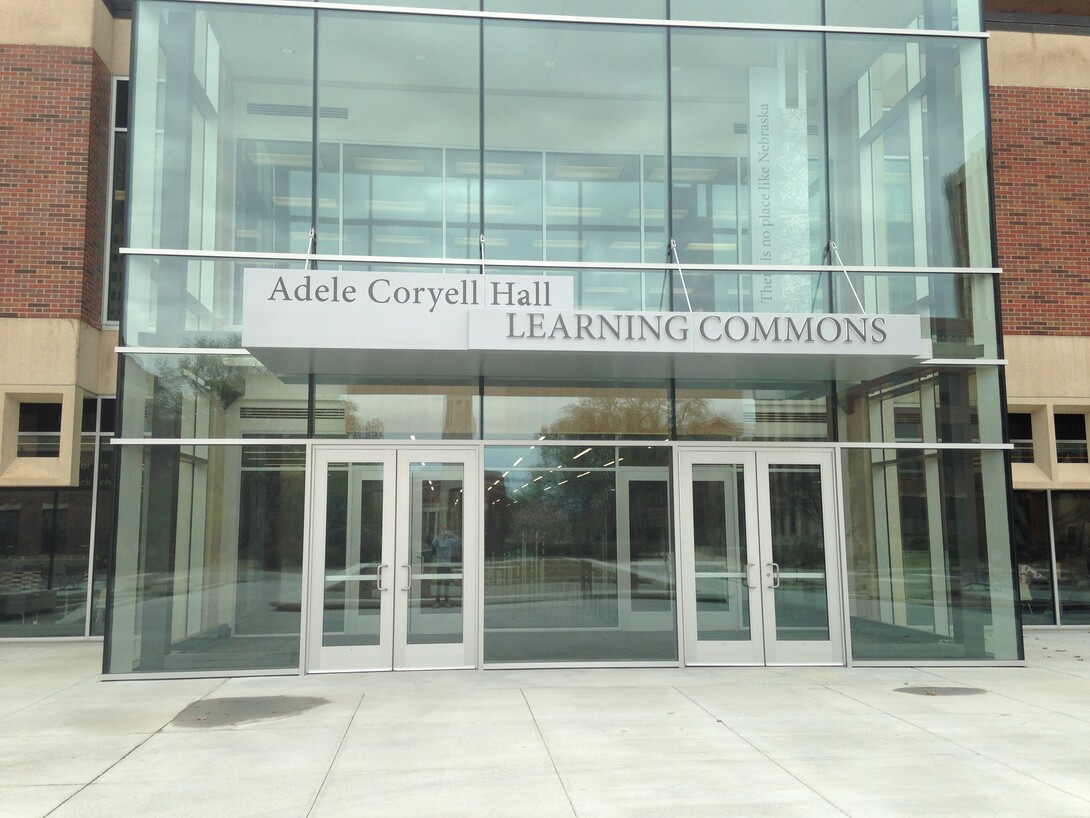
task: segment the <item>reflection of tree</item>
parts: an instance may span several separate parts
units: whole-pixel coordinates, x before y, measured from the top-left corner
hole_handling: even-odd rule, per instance
[[[581,398],[563,407],[553,424],[542,427],[541,434],[556,439],[592,437],[599,438],[614,438],[623,436],[668,437],[670,433],[669,400],[658,397],[635,397],[603,396]],[[678,399],[675,404],[677,434],[687,437],[727,439],[740,436],[741,424],[726,415],[713,411],[711,401],[705,398]]]
[[[705,398],[677,399],[675,406],[677,431],[679,436],[687,438],[718,439],[733,439],[741,437],[743,432],[742,424],[723,413],[713,411],[711,401]]]
[[[518,533],[521,543],[511,543],[512,546],[527,545],[538,547],[559,543],[570,539],[570,523],[562,509],[555,504],[547,502],[547,493],[535,492],[524,497],[524,502],[512,508],[513,530]]]
[[[245,378],[228,356],[211,355],[185,355],[174,361],[163,359],[156,368],[155,409],[161,419],[176,420],[181,417],[187,397],[196,401],[203,398],[225,410],[245,393]],[[234,340],[219,341],[210,340],[193,344],[199,348],[221,348],[225,342],[237,345],[242,342],[236,336]]]
[[[824,524],[824,507],[820,467],[808,465],[794,466],[771,466],[769,474],[769,489],[772,499],[772,532],[779,563],[821,571],[825,561]]]
[[[603,396],[581,398],[563,407],[552,425],[543,427],[540,433],[553,438],[612,437],[624,435],[642,435],[669,436],[668,404],[664,398]]]
[[[507,480],[485,473],[489,485],[486,521],[486,553],[492,558],[508,558],[526,555],[540,557],[566,557],[611,559],[615,537],[615,511],[614,475],[612,471],[596,471],[579,478],[575,469],[568,468],[563,470],[549,470],[543,480],[535,481],[543,472],[512,472]],[[543,462],[550,462],[549,450],[561,447],[548,447],[543,454]]]
[[[550,491],[545,491],[543,484],[532,483],[512,496],[518,500],[508,506],[512,524],[511,531],[516,533],[520,540],[507,543],[508,554],[524,545],[535,544],[540,550],[540,556],[611,559],[614,552],[616,513],[612,471],[593,473],[582,479],[575,477],[572,470],[556,473],[568,481],[564,486],[554,482]]]
[[[385,428],[384,421],[379,417],[373,417],[365,420],[361,419],[357,413],[358,406],[355,401],[346,400],[344,404],[344,418],[346,434],[350,437],[364,439],[381,439],[385,437]]]

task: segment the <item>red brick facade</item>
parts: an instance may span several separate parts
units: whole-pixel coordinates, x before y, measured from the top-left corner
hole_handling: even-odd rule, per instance
[[[1090,90],[1003,86],[995,86],[991,92],[996,217],[1000,266],[1004,269],[1001,281],[1004,334],[1090,335],[1090,121]]]
[[[0,46],[0,317],[78,318],[96,327],[101,324],[105,219],[107,203],[110,93],[110,72],[92,49],[39,46]]]

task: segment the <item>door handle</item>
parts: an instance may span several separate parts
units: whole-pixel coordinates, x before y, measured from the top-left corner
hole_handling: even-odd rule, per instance
[[[382,583],[383,569],[389,566],[385,564],[379,564],[377,567],[377,573],[376,582],[377,590],[381,592],[388,590]]]
[[[771,568],[772,573],[770,574],[772,581],[769,587],[773,589],[778,589],[780,586],[780,567],[774,562],[769,564],[769,568]]]
[[[404,564],[402,565],[407,571],[407,582],[406,586],[401,589],[407,592],[412,590],[412,566],[409,564]]]
[[[751,584],[750,579],[750,573],[751,569],[755,567],[755,563],[747,563],[745,570],[745,584],[747,588],[752,589],[756,589],[758,586],[755,584]]]

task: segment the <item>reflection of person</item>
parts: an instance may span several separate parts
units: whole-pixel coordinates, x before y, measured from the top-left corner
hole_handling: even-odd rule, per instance
[[[456,551],[460,545],[460,539],[449,527],[445,527],[432,543],[437,573],[442,575],[451,573],[452,568],[451,564]],[[440,579],[435,582],[435,607],[443,606],[450,607],[450,580]]]
[[[1034,566],[1024,563],[1018,565],[1019,588],[1021,601],[1029,610],[1032,613],[1033,596],[1030,583],[1033,580],[1038,580],[1045,579],[1045,575],[1040,572]]]
[[[1044,575],[1039,572],[1034,566],[1024,563],[1018,566],[1018,571],[1021,589],[1024,595],[1029,595],[1029,580],[1043,579]]]

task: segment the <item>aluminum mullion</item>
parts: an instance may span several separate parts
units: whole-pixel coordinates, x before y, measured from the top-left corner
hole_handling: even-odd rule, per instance
[[[1053,490],[1049,489],[1046,493],[1046,501],[1048,513],[1049,539],[1051,564],[1050,565],[1051,582],[1053,594],[1053,602],[1054,622],[1057,626],[1062,625],[1061,614],[1061,605],[1059,593],[1055,531],[1052,497]]]
[[[100,490],[99,481],[99,473],[102,439],[101,428],[102,416],[102,397],[96,397],[96,416],[95,421],[91,497],[88,544],[87,585],[87,590],[85,604],[85,621],[84,636],[88,639],[91,635],[91,617],[93,597],[94,560],[97,544],[97,517],[98,495]]]

